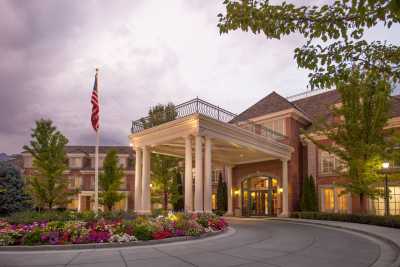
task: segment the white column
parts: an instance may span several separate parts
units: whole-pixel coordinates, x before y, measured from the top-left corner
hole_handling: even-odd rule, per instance
[[[192,177],[193,179],[192,170],[192,143],[191,136],[186,136],[185,139],[185,193],[185,212],[193,212],[193,184]]]
[[[134,195],[135,212],[141,212],[142,208],[141,202],[142,194],[141,195],[142,189],[142,149],[136,146],[135,151],[135,174]]]
[[[147,146],[143,147],[143,161],[142,168],[143,166],[142,175],[142,208],[141,213],[146,214],[150,214],[151,212],[151,205],[150,184],[150,154],[151,154]]]
[[[204,212],[203,211],[203,160],[202,141],[202,137],[198,135],[195,138],[195,194],[194,211],[198,213]]]
[[[227,185],[227,197],[228,209],[226,215],[231,216],[233,215],[233,205],[232,200],[233,202],[232,194],[233,196],[232,187],[232,166],[228,165],[225,168],[226,181]]]
[[[206,136],[205,139],[205,150],[204,161],[205,159],[204,168],[204,212],[211,213],[212,211],[212,142],[210,138]]]
[[[289,197],[288,190],[288,160],[284,160],[286,159],[282,160],[282,186],[283,190],[282,195],[282,211],[281,216],[288,216],[289,214],[288,195]]]

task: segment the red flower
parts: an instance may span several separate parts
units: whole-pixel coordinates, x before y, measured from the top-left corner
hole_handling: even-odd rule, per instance
[[[153,233],[153,239],[159,240],[162,239],[168,238],[173,236],[172,232],[168,230],[162,230],[164,231],[160,231]]]

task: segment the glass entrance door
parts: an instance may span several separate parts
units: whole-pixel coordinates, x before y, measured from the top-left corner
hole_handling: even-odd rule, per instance
[[[245,180],[242,184],[242,216],[276,216],[276,206],[277,197],[276,182],[274,183],[272,178],[266,177],[258,177],[256,178],[252,178]]]

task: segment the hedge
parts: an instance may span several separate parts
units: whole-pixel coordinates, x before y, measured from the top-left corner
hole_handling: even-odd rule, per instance
[[[337,221],[357,223],[366,224],[396,228],[400,228],[400,216],[382,216],[363,214],[352,214],[334,213],[312,212],[293,212],[290,217],[293,218],[307,219],[320,220],[324,220]]]

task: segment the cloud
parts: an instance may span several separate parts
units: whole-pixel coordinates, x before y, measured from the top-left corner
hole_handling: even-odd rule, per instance
[[[19,153],[23,145],[29,142],[30,130],[34,125],[34,121],[42,117],[52,119],[57,127],[69,138],[71,144],[94,144],[94,134],[90,124],[90,96],[94,78],[94,67],[100,67],[101,125],[101,144],[126,145],[132,120],[145,116],[149,108],[158,103],[181,103],[197,96],[236,113],[240,112],[273,90],[288,95],[304,91],[307,84],[307,72],[298,69],[293,59],[293,49],[303,43],[302,37],[294,35],[280,41],[268,40],[264,37],[238,31],[220,36],[217,26],[217,14],[224,11],[221,1],[187,1],[183,0],[163,1],[150,0],[134,1],[111,1],[81,0],[58,1],[47,0],[35,1],[9,0],[0,3],[0,152]]]

